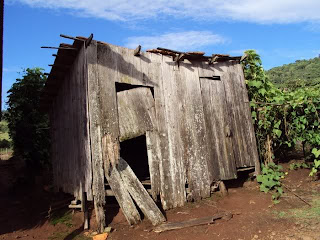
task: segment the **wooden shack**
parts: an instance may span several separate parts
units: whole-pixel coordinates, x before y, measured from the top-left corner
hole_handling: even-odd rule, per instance
[[[146,217],[156,224],[165,220],[153,201],[160,201],[164,210],[184,205],[186,201],[198,201],[211,195],[210,187],[219,180],[236,179],[239,170],[254,168],[259,172],[259,161],[245,81],[239,57],[215,54],[206,56],[198,52],[181,52],[160,48],[142,52],[139,47],[135,50],[117,46],[81,37],[62,36],[74,40],[73,44],[59,44],[57,54],[42,95],[42,107],[50,114],[54,183],[57,188],[71,194],[83,201],[94,201],[96,216],[102,232],[105,224],[104,206],[106,194],[114,195],[130,224],[137,223],[141,218],[135,206],[140,208]]]

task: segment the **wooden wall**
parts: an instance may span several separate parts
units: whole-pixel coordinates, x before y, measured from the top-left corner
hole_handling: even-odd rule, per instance
[[[82,46],[74,62],[65,76],[60,87],[57,95],[53,102],[50,114],[52,149],[52,156],[54,180],[55,186],[67,193],[73,194],[81,200],[82,192],[87,192],[87,200],[93,200],[92,189],[92,178],[91,155],[89,136],[88,106],[87,95],[87,85],[88,79],[85,48]]]
[[[189,198],[195,200],[210,196],[210,185],[215,180],[237,178],[237,168],[253,166],[258,166],[258,156],[246,89],[241,65],[235,61],[222,62],[212,65],[202,62],[182,62],[178,65],[169,57],[157,54],[143,53],[139,57],[135,57],[133,50],[93,41],[86,51],[88,62],[88,78],[90,130],[93,172],[93,195],[98,196],[97,204],[102,207],[105,200],[102,196],[104,177],[110,178],[112,166],[116,166],[119,158],[120,131],[130,131],[130,124],[123,126],[118,124],[124,121],[123,107],[128,107],[130,103],[119,104],[116,89],[116,82],[149,87],[154,90],[154,109],[155,121],[152,121],[152,127],[143,124],[147,140],[147,145],[152,188],[152,194],[155,198],[159,194],[164,209],[185,205],[186,197],[185,183],[188,183],[190,192]],[[221,80],[214,80],[212,76],[220,76]],[[140,131],[132,128],[132,133]],[[67,96],[61,92],[62,98]],[[61,120],[58,124],[65,122]],[[65,109],[64,114],[69,110]]]

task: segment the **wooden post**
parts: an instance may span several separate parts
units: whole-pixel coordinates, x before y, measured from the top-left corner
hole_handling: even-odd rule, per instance
[[[82,195],[81,206],[81,210],[83,211],[84,215],[84,230],[90,229],[89,228],[89,215],[87,203],[87,197],[85,192],[84,191]]]
[[[223,181],[220,181],[219,184],[219,190],[222,196],[227,196],[228,194],[227,188],[226,187]]]

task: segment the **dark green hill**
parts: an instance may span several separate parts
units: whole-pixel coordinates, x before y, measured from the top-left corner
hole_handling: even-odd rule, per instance
[[[278,67],[273,68],[267,71],[266,72],[272,82],[281,87],[287,87],[289,88],[303,86],[310,86],[320,84],[320,58],[315,58],[308,60],[298,60],[294,63],[288,64]]]

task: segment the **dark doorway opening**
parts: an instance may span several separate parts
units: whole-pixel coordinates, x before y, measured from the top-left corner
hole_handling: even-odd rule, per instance
[[[150,181],[150,175],[148,161],[147,148],[146,141],[146,137],[147,136],[143,135],[138,137],[127,140],[120,143],[120,156],[127,162],[141,182],[146,182]]]

